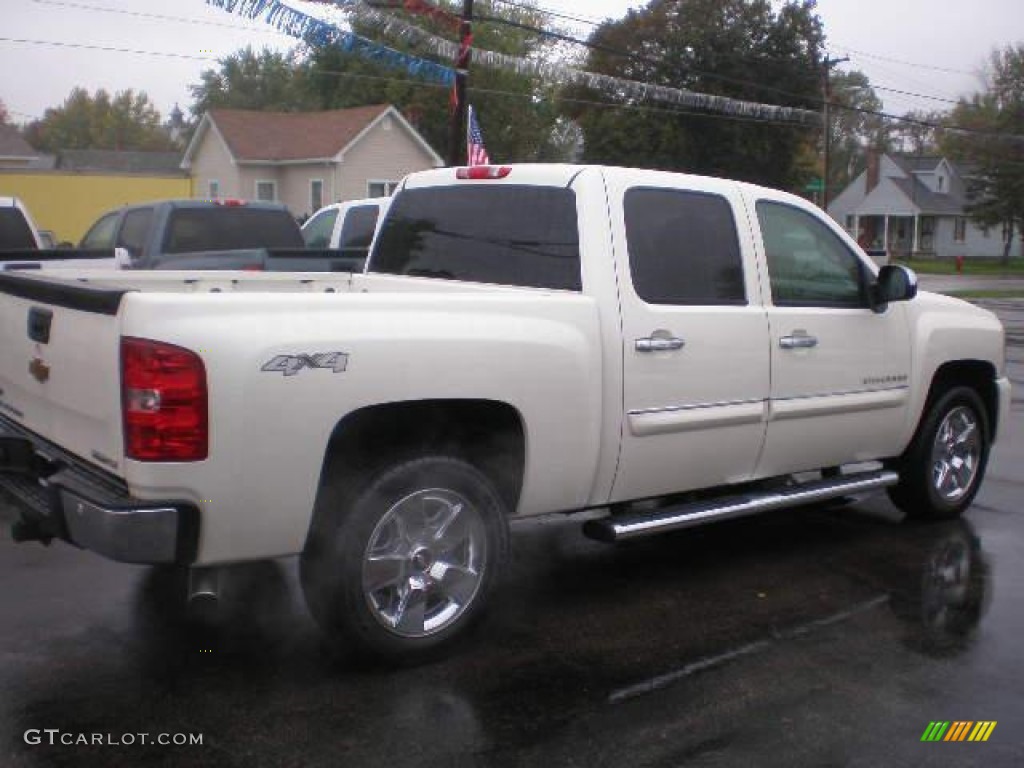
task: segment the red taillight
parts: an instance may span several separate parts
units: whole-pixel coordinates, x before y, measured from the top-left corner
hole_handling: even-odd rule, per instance
[[[206,374],[202,359],[190,350],[164,343],[139,338],[125,337],[121,341],[122,401],[126,458],[144,461],[194,461],[206,459],[208,453],[208,420]]]
[[[496,166],[480,165],[478,166],[461,167],[456,170],[456,178],[466,180],[485,180],[506,178],[511,172],[511,167],[505,166]]]
[[[245,200],[233,198],[222,198],[220,199],[215,199],[214,202],[219,205],[226,207],[243,207],[247,204]]]

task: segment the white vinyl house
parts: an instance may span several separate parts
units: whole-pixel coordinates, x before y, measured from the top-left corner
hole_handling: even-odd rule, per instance
[[[1000,229],[983,230],[966,217],[967,192],[965,174],[955,165],[944,157],[870,153],[868,157],[868,167],[829,204],[828,213],[866,248],[886,251],[891,257],[904,258],[910,256],[941,258],[999,257],[1003,254],[1004,234]],[[1018,232],[1011,249],[1011,256],[1021,256],[1021,240]]]

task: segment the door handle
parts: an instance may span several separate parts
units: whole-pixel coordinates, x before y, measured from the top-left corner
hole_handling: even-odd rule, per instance
[[[790,335],[779,338],[779,344],[782,349],[796,349],[813,348],[817,346],[818,342],[817,338],[808,334],[804,331],[795,331]]]
[[[686,345],[684,339],[673,337],[652,336],[652,337],[637,339],[635,343],[636,350],[642,352],[652,352],[677,350],[682,348]]]

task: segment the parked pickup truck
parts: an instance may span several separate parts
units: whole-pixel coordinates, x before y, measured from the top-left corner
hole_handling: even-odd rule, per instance
[[[74,251],[52,248],[52,238],[48,244],[43,232],[37,229],[26,207],[18,198],[0,196],[0,271],[14,270],[67,268],[76,269],[86,268],[119,269],[128,263],[127,252],[112,248]]]
[[[59,538],[119,561],[189,565],[194,593],[213,588],[220,564],[300,554],[302,585],[311,611],[325,630],[374,653],[408,660],[446,647],[479,617],[506,560],[511,518],[591,509],[584,532],[610,542],[758,512],[885,489],[911,518],[959,516],[974,498],[1010,397],[1002,327],[991,313],[954,299],[917,291],[914,274],[902,266],[876,267],[841,228],[802,198],[738,182],[650,171],[555,165],[439,169],[407,176],[388,210],[364,275],[126,272],[75,276],[0,274],[0,414],[2,483],[24,509],[14,533],[19,540]]]
[[[352,260],[352,271],[362,271],[375,235],[390,202],[390,197],[371,198],[351,200],[326,206],[314,214],[302,227],[302,234],[307,248],[336,250]]]
[[[80,244],[83,249],[121,247],[130,254],[132,269],[289,271],[362,271],[365,260],[331,249],[312,250],[306,246],[299,226],[284,205],[272,203],[231,200],[169,200],[127,207],[110,212],[98,219],[86,234]]]

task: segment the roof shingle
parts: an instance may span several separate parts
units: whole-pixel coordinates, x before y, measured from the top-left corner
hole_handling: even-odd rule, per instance
[[[57,167],[65,170],[81,172],[91,171],[148,174],[165,174],[180,175],[182,171],[180,166],[181,160],[180,152],[127,151],[84,149],[71,149],[59,151]]]
[[[40,154],[28,144],[14,125],[0,125],[0,157],[18,157],[31,158],[36,157]]]
[[[263,112],[251,110],[213,109],[208,114],[227,143],[236,160],[272,162],[324,159],[334,157],[353,141],[360,133],[390,107],[386,104],[310,113]]]

